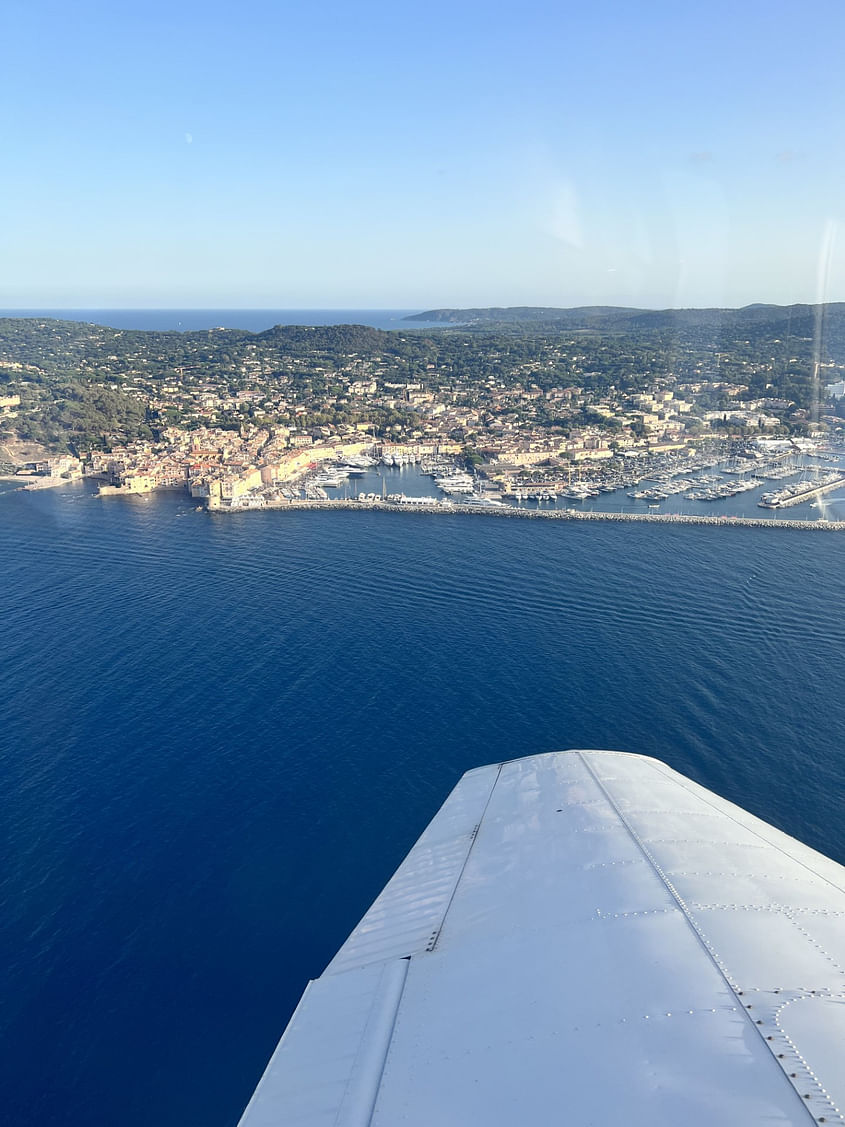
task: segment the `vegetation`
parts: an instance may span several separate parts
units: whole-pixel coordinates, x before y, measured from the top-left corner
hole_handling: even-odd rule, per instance
[[[183,333],[125,331],[84,323],[43,319],[0,319],[0,394],[20,393],[22,404],[15,420],[0,417],[0,427],[55,448],[107,445],[155,434],[168,425],[190,427],[206,423],[236,431],[246,424],[312,429],[365,428],[377,438],[412,433],[421,423],[409,387],[456,407],[486,409],[490,426],[507,411],[548,430],[595,426],[618,431],[620,420],[595,409],[602,397],[630,396],[659,386],[695,388],[699,410],[730,412],[732,387],[750,399],[776,404],[785,430],[806,430],[806,414],[818,406],[818,363],[824,365],[822,383],[841,378],[835,369],[845,363],[845,305],[822,306],[752,306],[742,310],[643,311],[611,308],[432,311],[419,318],[440,320],[444,328],[383,331],[359,325],[279,326],[258,334],[233,329]],[[579,394],[579,402],[545,402],[540,394],[571,387]],[[505,401],[511,389],[541,398],[509,409]],[[464,441],[462,426],[453,435]]]
[[[22,400],[22,416],[17,426],[17,435],[23,439],[38,442],[51,448],[75,450],[96,448],[106,449],[134,438],[153,438],[153,432],[146,422],[146,410],[141,402],[119,390],[80,382],[52,387],[50,395],[29,392]]]

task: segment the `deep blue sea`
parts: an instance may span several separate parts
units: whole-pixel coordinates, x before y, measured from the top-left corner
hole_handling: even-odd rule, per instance
[[[126,330],[195,331],[222,328],[242,329],[252,332],[261,332],[278,324],[304,325],[362,324],[385,330],[403,330],[443,327],[442,323],[408,322],[404,318],[420,310],[324,309],[307,310],[191,309],[16,309],[0,311],[0,317],[41,317],[88,322]]]
[[[280,512],[208,515],[177,494],[102,500],[78,486],[0,496],[0,825],[6,843],[0,872],[2,989],[0,1079],[6,1123],[69,1127],[226,1127],[236,1122],[308,978],[317,976],[465,769],[557,747],[608,747],[651,754],[844,862],[843,816],[845,536],[784,530],[513,521],[458,515]]]

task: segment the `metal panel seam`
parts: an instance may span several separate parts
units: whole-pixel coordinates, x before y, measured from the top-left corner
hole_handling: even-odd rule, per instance
[[[743,1013],[748,1024],[777,1065],[807,1116],[809,1122],[816,1122],[815,1117],[801,1098],[797,1090],[775,1055],[756,1022],[752,1019],[734,987],[710,949],[700,928],[689,912],[684,901],[650,853],[647,847],[630,824],[612,796],[583,754],[579,752],[585,767],[606,798],[622,824],[653,870],[679,908],[706,956],[737,1000],[737,1009]],[[827,1097],[821,1085],[816,1081],[818,1088]]]
[[[476,842],[482,824],[503,769],[504,763],[500,763],[494,780],[489,792],[478,822],[473,833],[471,842],[465,856],[450,896],[441,917],[436,931],[426,948],[427,953],[433,951],[436,947],[461,880]]]
[[[794,917],[792,907],[788,907],[783,909],[782,913],[802,935],[836,970],[841,975],[845,975],[845,969],[839,961],[805,928]]]
[[[795,864],[800,866],[808,872],[815,878],[823,881],[840,892],[845,892],[845,888],[837,884],[825,875],[813,869],[805,862],[786,850],[775,842],[768,839],[755,828],[737,819],[730,811],[722,810],[703,796],[698,794],[685,785],[685,777],[676,772],[670,774],[665,770],[659,770],[664,766],[660,761],[655,760],[655,766],[659,774],[676,783],[684,790],[698,798],[700,802],[710,806],[723,816],[764,842],[766,847],[771,848],[787,857]],[[750,817],[757,821],[761,820],[749,812]],[[780,831],[775,827],[771,827],[781,834],[785,834],[785,831]],[[725,799],[729,807],[736,805]]]

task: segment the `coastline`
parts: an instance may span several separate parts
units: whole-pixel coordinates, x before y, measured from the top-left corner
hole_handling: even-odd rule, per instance
[[[525,509],[510,505],[422,504],[399,503],[383,500],[367,501],[329,498],[325,500],[311,499],[269,501],[259,505],[227,506],[196,506],[211,514],[239,514],[270,511],[291,512],[361,511],[368,512],[413,513],[430,516],[455,515],[488,516],[513,519],[690,525],[718,527],[767,528],[789,529],[794,531],[837,532],[845,531],[845,520],[806,520],[785,518],[654,513],[630,513],[592,510],[558,509]],[[3,476],[0,481],[21,481],[17,488],[2,492],[21,492],[77,484],[82,480],[38,479],[38,485],[31,480]],[[153,495],[160,490],[154,489],[147,492],[117,493],[108,495],[132,497]]]
[[[845,521],[818,520],[814,521],[769,518],[668,514],[644,514],[591,511],[522,509],[513,506],[435,505],[409,505],[378,501],[372,502],[330,499],[272,502],[261,505],[229,508],[217,507],[206,509],[211,514],[226,513],[230,514],[269,511],[354,511],[404,513],[431,515],[457,514],[462,515],[478,515],[522,519],[635,523],[678,524],[756,528],[787,528],[792,530],[836,532],[845,530]]]

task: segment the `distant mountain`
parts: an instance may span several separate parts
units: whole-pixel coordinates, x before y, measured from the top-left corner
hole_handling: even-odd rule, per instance
[[[648,310],[629,307],[595,306],[568,308],[540,307],[501,307],[458,309],[435,309],[407,317],[407,321],[421,321],[475,327],[541,324],[548,327],[613,331],[668,330],[719,328],[735,330],[744,325],[758,329],[765,325],[775,331],[782,324],[783,331],[795,335],[813,335],[819,313],[827,328],[845,326],[845,303],[830,303],[819,306],[804,304],[785,306],[755,303],[739,309],[717,308]]]
[[[635,314],[644,311],[633,308],[602,306],[591,306],[565,309],[553,307],[500,307],[461,309],[438,309],[408,316],[403,320],[440,323],[463,324],[531,322],[578,323],[597,320],[620,314]]]

